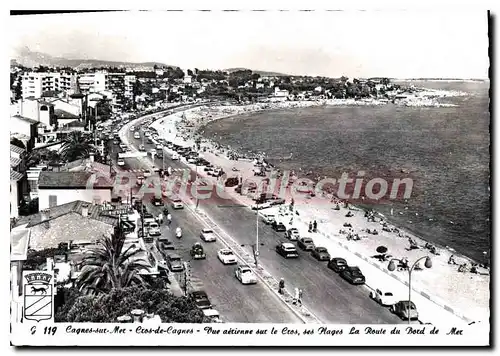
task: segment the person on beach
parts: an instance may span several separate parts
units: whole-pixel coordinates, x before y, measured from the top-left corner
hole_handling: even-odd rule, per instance
[[[285,285],[285,281],[284,278],[281,278],[279,282],[278,291],[279,294],[283,294],[284,292]]]
[[[309,222],[309,225],[308,232],[312,232],[312,228],[313,228],[312,222]]]
[[[303,290],[301,289],[299,289],[297,301],[299,306],[302,306]]]
[[[454,255],[452,255],[449,257],[448,264],[455,265],[457,265],[457,261],[456,263]]]
[[[314,220],[313,225],[313,232],[317,232],[317,222],[318,221]]]

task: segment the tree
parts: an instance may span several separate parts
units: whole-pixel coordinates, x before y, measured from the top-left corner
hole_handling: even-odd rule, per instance
[[[91,296],[79,294],[79,292],[74,290],[69,290],[65,291],[66,301],[59,309],[55,316],[56,322],[116,322],[117,318],[123,315],[130,315],[131,310],[138,309],[144,310],[147,313],[153,313],[160,316],[162,323],[204,323],[211,322],[204,315],[202,311],[196,307],[192,299],[185,297],[178,297],[173,295],[167,291],[148,288],[128,287],[120,289],[113,289],[107,294],[102,294],[98,296]]]
[[[125,234],[121,227],[116,227],[111,237],[104,237],[100,239],[97,246],[86,255],[82,262],[83,266],[81,273],[77,281],[77,285],[84,290],[90,292],[97,294],[131,286],[143,286],[147,284],[139,273],[139,271],[148,267],[147,262],[137,257],[141,250],[134,245],[131,245],[124,251]]]
[[[73,161],[77,159],[87,157],[90,152],[92,151],[92,147],[88,136],[82,134],[82,132],[76,131],[72,131],[68,136],[66,140],[62,146],[60,152],[62,158],[68,161]]]

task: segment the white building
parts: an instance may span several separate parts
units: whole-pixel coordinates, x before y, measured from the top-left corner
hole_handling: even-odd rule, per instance
[[[126,75],[125,78],[125,89],[124,94],[125,98],[131,99],[133,98],[134,90],[134,85],[136,81],[136,76],[134,75]]]
[[[95,73],[87,73],[79,75],[78,80],[80,90],[84,93],[95,92],[100,92],[106,90],[106,73],[100,72]]]
[[[280,98],[287,98],[289,95],[289,91],[287,90],[280,90],[280,88],[279,87],[275,87],[274,96]]]
[[[91,164],[91,169],[86,169],[82,171],[53,172],[43,171],[39,174],[38,181],[38,188],[39,208],[40,210],[49,208],[74,201],[79,200],[95,204],[100,204],[104,202],[110,202],[112,197],[113,183],[109,170],[95,169],[97,163]],[[91,180],[96,176],[100,177],[94,182]]]
[[[22,99],[31,98],[40,98],[44,92],[52,91],[73,93],[77,87],[77,75],[75,74],[63,72],[43,72],[41,73],[33,72],[24,73],[22,77]]]

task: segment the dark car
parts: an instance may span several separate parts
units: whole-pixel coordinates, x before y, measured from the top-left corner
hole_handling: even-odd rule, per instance
[[[299,248],[303,249],[301,250],[309,251],[314,249],[315,247],[314,241],[309,237],[303,237],[301,238],[300,238],[297,244]]]
[[[184,265],[183,265],[181,257],[179,255],[170,253],[172,254],[167,255],[166,261],[169,269],[173,272],[180,272],[184,271]]]
[[[155,197],[154,196],[151,200],[152,205],[155,206],[163,206],[164,204],[161,198]]]
[[[312,257],[320,261],[329,261],[331,257],[330,256],[330,255],[325,247],[315,247],[312,251],[311,253]]]
[[[344,270],[348,265],[346,260],[343,258],[338,258],[338,257],[330,260],[330,261],[328,264],[328,268],[329,268],[336,272],[340,272]]]
[[[352,284],[356,285],[360,285],[365,283],[365,277],[362,273],[360,269],[358,267],[348,266],[344,269],[344,270],[340,272],[340,276],[347,281]]]
[[[163,237],[159,237],[157,240],[157,247],[160,252],[164,254],[165,254],[170,250],[174,250],[175,248],[171,241],[167,238]]]
[[[273,222],[272,227],[275,231],[280,232],[285,232],[287,230],[284,224],[280,222]]]
[[[299,257],[298,253],[294,245],[290,243],[281,243],[276,246],[276,252],[282,256],[286,258],[295,258]]]
[[[414,303],[409,301],[400,301],[395,304],[391,306],[390,311],[395,314],[399,316],[401,319],[406,320],[418,320],[419,314],[418,316],[418,312]]]
[[[194,291],[190,293],[190,297],[194,300],[196,306],[200,309],[208,309],[212,307],[212,305],[210,301],[206,292],[202,291]]]

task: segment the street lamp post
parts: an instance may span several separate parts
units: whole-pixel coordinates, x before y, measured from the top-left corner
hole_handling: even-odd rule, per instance
[[[430,257],[428,256],[423,256],[416,260],[413,264],[408,270],[408,284],[409,288],[408,293],[408,308],[407,313],[408,319],[408,323],[410,323],[410,317],[411,297],[411,278],[412,272],[416,266],[420,261],[425,259],[425,263],[424,264],[426,268],[431,268],[432,266],[432,261]],[[393,271],[397,268],[394,262],[395,261],[401,262],[401,260],[399,259],[394,258],[389,262],[388,269],[389,271]]]

